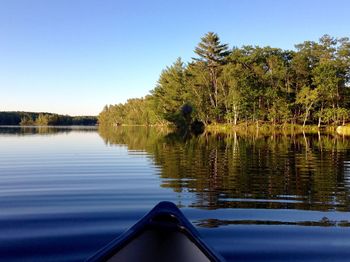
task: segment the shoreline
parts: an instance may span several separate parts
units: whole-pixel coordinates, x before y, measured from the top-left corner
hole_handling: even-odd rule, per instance
[[[256,123],[246,122],[242,122],[236,125],[230,124],[210,124],[206,126],[204,132],[221,133],[232,133],[236,132],[255,133],[265,134],[282,133],[333,133],[341,135],[350,135],[350,124],[344,126],[326,125],[319,127],[316,125],[307,125],[303,126],[299,124],[280,124],[276,125],[265,123],[261,123],[257,128]],[[141,125],[123,124],[121,125],[111,126],[112,128],[125,127],[165,128],[170,129],[176,129],[173,125],[169,124],[157,125]],[[96,127],[102,127],[105,125],[100,125]]]

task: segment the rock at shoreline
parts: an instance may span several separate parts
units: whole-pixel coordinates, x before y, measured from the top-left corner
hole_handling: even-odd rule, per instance
[[[338,126],[336,130],[337,133],[341,135],[350,135],[350,125],[346,125],[348,126]]]

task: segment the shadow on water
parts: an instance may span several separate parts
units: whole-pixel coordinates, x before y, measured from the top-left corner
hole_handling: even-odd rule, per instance
[[[168,131],[151,128],[129,127],[120,127],[112,129],[99,128],[99,134],[108,145],[119,144],[127,145],[129,150],[143,150],[151,155],[155,164],[161,168],[161,187],[170,188],[180,194],[191,194],[193,200],[190,206],[205,209],[238,208],[281,209],[293,209],[327,211],[331,210],[348,211],[350,207],[349,191],[350,187],[349,175],[350,171],[350,163],[345,159],[349,159],[350,140],[343,137],[329,134],[325,135],[317,134],[267,135],[259,136],[235,133],[227,134],[215,134],[206,133],[199,136],[193,136],[186,139]]]
[[[335,221],[331,220],[324,216],[321,220],[317,221],[290,221],[256,220],[229,220],[211,219],[199,220],[195,225],[208,228],[213,228],[222,226],[233,225],[268,225],[281,226],[279,225],[286,226],[305,226],[328,227],[336,226],[341,227],[350,227],[350,222],[346,220],[339,221]]]

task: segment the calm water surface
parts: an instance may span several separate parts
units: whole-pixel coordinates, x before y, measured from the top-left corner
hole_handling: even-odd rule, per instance
[[[119,128],[112,130],[77,129],[63,128],[15,128],[1,127],[0,132],[0,261],[83,261],[101,247],[130,227],[157,203],[163,200],[174,201],[197,228],[205,240],[229,261],[349,261],[350,253],[350,139],[330,134],[266,135],[253,134],[205,135],[185,139],[161,130],[141,128]]]

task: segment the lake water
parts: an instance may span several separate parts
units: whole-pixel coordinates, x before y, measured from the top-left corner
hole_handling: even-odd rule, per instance
[[[199,231],[205,241],[230,261],[349,261],[350,253],[350,139],[332,134],[298,134],[282,135],[240,134],[218,135],[208,134],[197,137],[186,138],[169,133],[165,130],[139,128],[118,128],[111,130],[56,128],[15,128],[1,127],[0,132],[0,261],[82,261],[134,224],[159,201],[168,200],[176,203]]]

